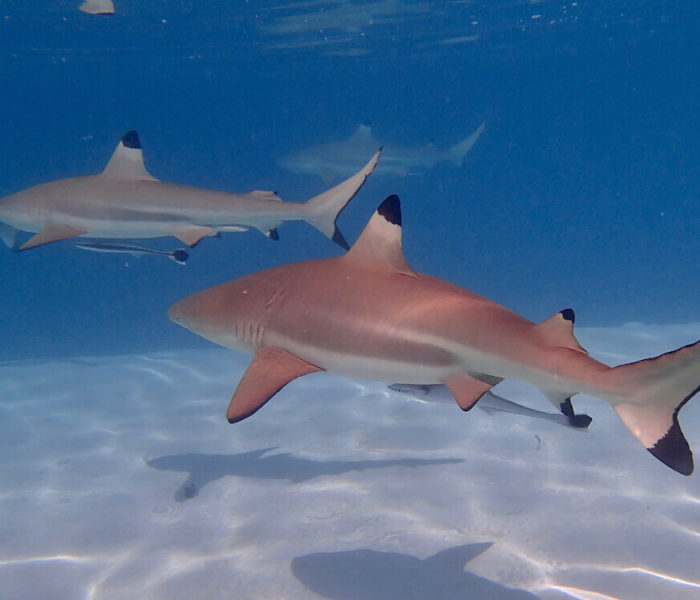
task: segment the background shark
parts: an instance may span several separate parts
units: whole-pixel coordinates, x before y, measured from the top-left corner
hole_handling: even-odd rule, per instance
[[[326,182],[336,181],[353,173],[359,160],[382,144],[373,137],[370,127],[361,124],[350,137],[344,140],[317,145],[281,158],[277,163],[282,167],[295,173],[320,175]],[[468,153],[474,145],[485,128],[484,122],[477,129],[463,140],[448,149],[438,150],[431,144],[415,148],[392,144],[384,144],[381,164],[377,170],[377,174],[406,176],[413,169],[429,169],[440,162],[449,162],[458,167],[462,166]]]
[[[99,238],[146,238],[174,236],[190,246],[196,245],[202,238],[224,232],[241,232],[253,226],[269,237],[277,239],[276,227],[286,220],[305,220],[344,248],[349,247],[335,224],[337,216],[362,185],[377,163],[379,150],[362,169],[342,183],[304,203],[283,202],[275,192],[258,190],[243,194],[236,194],[162,182],[152,176],[145,168],[139,136],[134,130],[124,135],[103,172],[97,175],[69,178],[38,185],[0,199],[0,220],[8,225],[0,233],[8,246],[15,246],[16,229],[37,234],[20,246],[23,250],[56,241],[80,236]]]
[[[295,263],[254,274],[199,292],[171,306],[168,315],[172,320],[220,345],[256,354],[240,382],[226,411],[229,422],[237,422],[252,415],[289,382],[301,376],[324,370],[356,378],[412,384],[446,384],[462,410],[470,410],[490,388],[508,377],[536,385],[555,406],[569,407],[571,395],[585,393],[608,401],[631,432],[657,459],[678,472],[689,476],[693,470],[693,456],[678,423],[678,411],[700,390],[700,341],[658,357],[611,368],[590,357],[573,335],[574,312],[567,308],[538,325],[485,298],[441,280],[414,272],[404,257],[401,242],[401,216],[398,196],[391,196],[382,203],[351,250],[341,257]]]

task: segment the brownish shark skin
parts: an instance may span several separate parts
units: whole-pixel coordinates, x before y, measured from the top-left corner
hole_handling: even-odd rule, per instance
[[[607,400],[642,444],[667,465],[684,474],[692,472],[692,455],[677,422],[678,411],[698,390],[700,379],[700,342],[653,359],[612,368],[590,357],[573,335],[573,312],[569,308],[538,324],[476,294],[436,278],[413,272],[401,252],[400,204],[397,197],[390,197],[381,205],[350,252],[342,257],[302,262],[270,269],[199,292],[171,306],[168,314],[172,320],[222,346],[254,353],[255,357],[242,379],[226,414],[232,423],[250,416],[288,382],[307,373],[322,370],[365,379],[412,384],[445,383],[462,409],[469,410],[489,388],[508,377],[537,385],[554,404],[563,407],[572,395],[583,392]]]

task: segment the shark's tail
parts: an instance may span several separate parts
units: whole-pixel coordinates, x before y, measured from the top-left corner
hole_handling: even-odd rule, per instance
[[[453,146],[447,151],[448,158],[456,167],[463,167],[466,157],[466,156],[477,141],[485,128],[485,122],[482,122],[480,126],[470,135],[466,138]]]
[[[305,211],[304,219],[342,247],[347,250],[349,246],[336,225],[336,220],[339,214],[360,188],[366,179],[372,172],[377,163],[381,150],[380,148],[365,166],[354,175],[327,191],[308,200],[304,205]]]
[[[624,399],[614,401],[615,410],[627,427],[644,446],[659,460],[681,474],[690,475],[694,468],[692,452],[681,430],[678,420],[678,412],[690,399],[700,391],[700,341],[657,357],[623,365],[610,370],[609,375],[615,388],[626,391]]]

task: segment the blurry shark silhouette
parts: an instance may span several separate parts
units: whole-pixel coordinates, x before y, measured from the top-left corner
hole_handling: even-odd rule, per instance
[[[348,139],[319,145],[294,153],[280,159],[277,163],[283,168],[296,173],[320,175],[326,182],[336,181],[353,173],[358,160],[381,145],[379,141],[375,140],[369,127],[362,124]],[[382,160],[375,175],[393,175],[404,176],[415,169],[429,169],[441,162],[449,162],[458,167],[463,166],[467,155],[485,128],[484,122],[477,129],[463,140],[446,150],[438,150],[432,144],[422,147],[413,148],[390,144],[383,145]]]
[[[631,432],[659,460],[685,476],[693,472],[693,456],[678,423],[678,411],[700,390],[700,341],[657,357],[611,368],[589,356],[573,335],[574,312],[566,308],[538,325],[485,298],[441,280],[413,271],[404,257],[401,244],[401,214],[398,196],[390,196],[381,204],[350,251],[341,257],[295,263],[263,271],[199,292],[173,305],[168,312],[170,319],[222,346],[254,353],[254,358],[238,385],[227,411],[228,420],[235,423],[252,415],[289,382],[303,375],[325,370],[350,377],[408,384],[445,384],[463,410],[470,410],[487,391],[507,377],[537,385],[555,406],[570,410],[572,394],[584,393],[607,400]]]
[[[282,201],[275,192],[258,190],[242,194],[231,193],[162,182],[151,176],[145,168],[139,136],[134,130],[124,135],[103,172],[97,175],[68,178],[38,185],[0,199],[0,221],[5,223],[0,236],[8,246],[15,246],[16,230],[36,233],[18,249],[23,250],[60,240],[81,236],[95,238],[152,238],[172,235],[192,247],[204,237],[216,235],[220,232],[241,232],[253,226],[271,238],[277,239],[277,228],[283,221],[304,220],[344,248],[349,247],[335,224],[337,216],[362,185],[375,166],[379,156],[378,150],[367,164],[347,180],[304,203]]]
[[[79,6],[79,10],[86,13],[96,15],[110,15],[114,14],[114,6],[112,0],[86,0]]]

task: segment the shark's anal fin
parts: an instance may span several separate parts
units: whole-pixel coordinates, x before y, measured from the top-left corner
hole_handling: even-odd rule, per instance
[[[20,248],[20,250],[25,250],[49,243],[79,236],[88,232],[63,224],[53,224],[48,226],[25,242]]]
[[[184,243],[191,247],[193,247],[201,241],[205,237],[215,236],[218,234],[217,230],[209,227],[196,225],[188,225],[172,232],[172,235]]]
[[[252,415],[259,409],[290,381],[307,374],[324,370],[301,359],[283,349],[274,347],[266,347],[257,351],[253,360],[241,379],[228,407],[226,416],[230,423],[238,422]]]
[[[467,411],[471,409],[483,395],[492,388],[495,383],[487,383],[474,378],[465,374],[459,376],[448,378],[444,382],[454,396],[457,403],[462,410]]]

